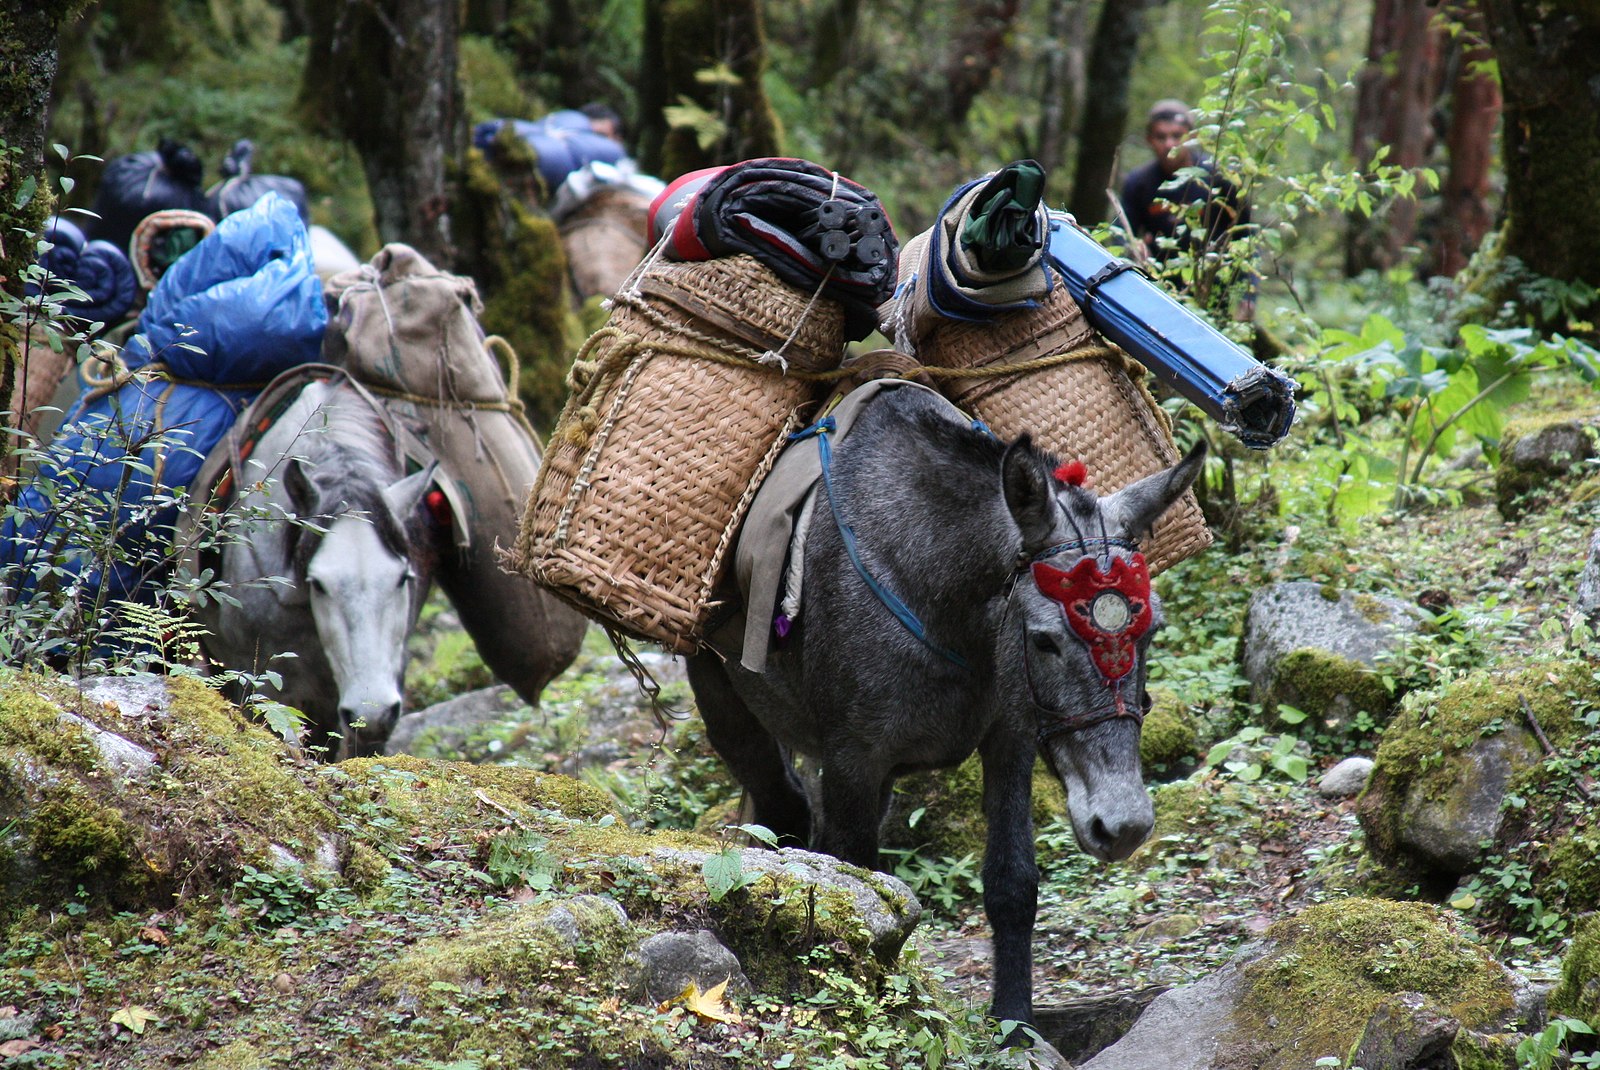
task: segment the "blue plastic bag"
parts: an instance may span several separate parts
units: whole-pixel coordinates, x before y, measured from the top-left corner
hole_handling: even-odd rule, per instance
[[[328,315],[311,255],[308,235],[294,204],[276,193],[269,193],[249,208],[226,216],[213,233],[176,261],[160,278],[139,321],[139,331],[125,348],[124,361],[132,369],[160,359],[175,378],[222,384],[263,384],[288,368],[319,359]]]

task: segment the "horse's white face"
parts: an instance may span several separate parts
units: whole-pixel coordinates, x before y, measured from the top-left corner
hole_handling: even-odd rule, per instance
[[[346,750],[362,739],[385,740],[401,710],[406,638],[410,629],[416,576],[408,559],[397,555],[384,543],[375,524],[363,516],[343,515],[334,520],[309,563],[306,574],[311,611],[338,689],[339,712],[347,733]]]

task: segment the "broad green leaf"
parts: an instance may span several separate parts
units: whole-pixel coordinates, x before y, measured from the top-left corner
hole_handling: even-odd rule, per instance
[[[727,848],[719,853],[708,857],[702,867],[702,874],[712,902],[719,902],[730,892],[741,885],[743,870],[740,850],[734,848]]]

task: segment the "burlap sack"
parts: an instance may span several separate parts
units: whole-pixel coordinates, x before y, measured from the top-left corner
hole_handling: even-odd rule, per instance
[[[382,400],[397,423],[412,433],[440,463],[441,477],[455,510],[457,532],[467,536],[441,563],[439,580],[487,666],[535,706],[542,688],[574,659],[586,626],[581,617],[532,584],[499,568],[498,551],[515,541],[521,508],[541,464],[540,448],[515,393],[517,367],[514,353],[501,340],[487,341],[475,317],[482,309],[473,280],[437,270],[412,247],[392,243],[359,270],[336,275],[324,286],[331,314],[324,346],[325,359],[341,365]]]

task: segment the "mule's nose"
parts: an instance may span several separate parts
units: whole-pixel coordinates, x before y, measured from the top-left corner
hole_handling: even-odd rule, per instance
[[[401,700],[396,700],[383,706],[373,703],[364,703],[358,707],[341,705],[339,711],[342,722],[348,727],[359,723],[360,727],[353,729],[355,735],[363,739],[385,740],[392,730],[401,710]]]
[[[1089,847],[1093,854],[1105,861],[1117,861],[1127,858],[1144,842],[1152,827],[1152,820],[1138,816],[1114,817],[1108,819],[1097,814],[1092,820],[1088,831]]]

